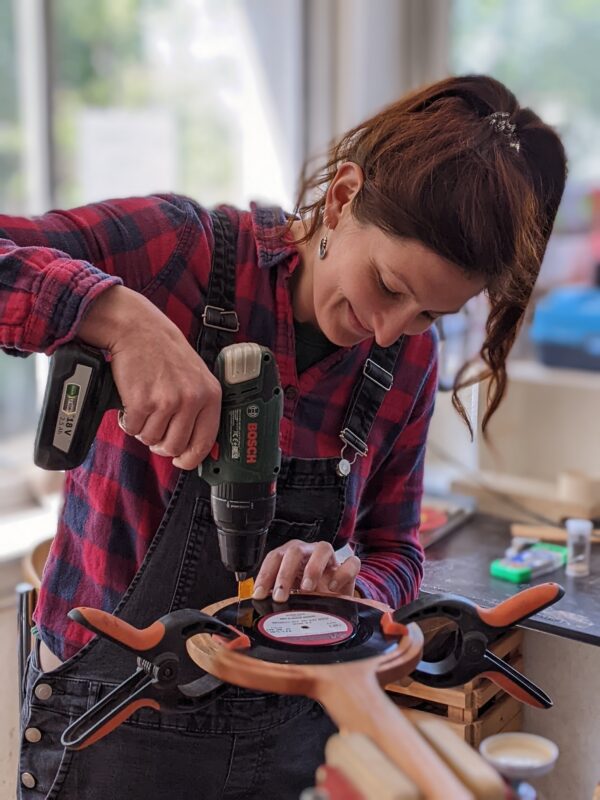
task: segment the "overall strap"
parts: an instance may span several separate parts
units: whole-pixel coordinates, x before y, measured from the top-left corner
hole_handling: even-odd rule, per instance
[[[233,334],[239,330],[239,321],[235,310],[236,302],[236,231],[228,215],[222,210],[214,210],[210,212],[213,225],[214,246],[208,287],[202,320],[203,324],[196,343],[197,350],[212,371],[217,355],[223,347],[233,342]]]
[[[393,385],[395,365],[404,344],[404,337],[400,337],[394,344],[384,349],[374,343],[363,367],[361,375],[355,386],[340,435],[344,444],[340,453],[340,460],[337,467],[338,475],[348,475],[357,457],[366,455],[368,451],[368,438],[374,421],[386,395]],[[348,446],[354,451],[352,460],[343,456]]]

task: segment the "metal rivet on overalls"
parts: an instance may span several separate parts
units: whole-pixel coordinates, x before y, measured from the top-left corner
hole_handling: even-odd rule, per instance
[[[28,772],[23,772],[21,775],[21,782],[25,787],[29,789],[33,789],[36,785],[36,780],[32,774]]]
[[[24,736],[27,741],[31,743],[36,743],[40,741],[42,736],[41,731],[37,728],[33,727],[29,727],[24,731]]]
[[[347,477],[351,472],[351,464],[346,458],[341,458],[336,467],[337,474],[341,477]]]
[[[40,683],[35,687],[34,692],[35,696],[40,700],[47,700],[51,697],[53,692],[52,687],[48,684],[44,683]]]

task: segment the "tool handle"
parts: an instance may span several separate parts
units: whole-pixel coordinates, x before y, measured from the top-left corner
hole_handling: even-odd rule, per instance
[[[319,686],[318,698],[340,730],[363,733],[368,736],[403,773],[420,788],[424,800],[474,800],[473,795],[458,779],[449,767],[429,746],[400,710],[381,689],[375,673],[359,662],[343,664],[344,670],[338,668],[338,679],[325,681]]]
[[[107,695],[104,699],[97,703],[65,729],[61,738],[61,744],[68,749],[80,750],[89,746],[103,738],[142,707],[149,707],[160,711],[160,705],[158,701],[148,696],[141,696],[154,681],[154,678],[143,670],[139,669]]]
[[[149,657],[155,655],[154,651],[160,645],[162,651],[175,652],[178,656],[180,651],[185,649],[185,640],[199,633],[210,633],[224,638],[231,647],[240,648],[249,647],[249,638],[234,627],[196,609],[180,609],[170,612],[143,629],[139,629],[117,617],[101,610],[87,607],[80,607],[71,610],[68,614],[70,618],[93,632],[131,652],[140,653]]]
[[[486,677],[516,699],[535,708],[551,708],[553,703],[550,697],[522,674],[490,651],[485,653],[484,660],[491,667],[481,673],[480,677]]]
[[[71,619],[97,634],[128,650],[138,653],[149,650],[157,646],[165,636],[165,626],[161,620],[157,620],[145,629],[139,629],[108,613],[101,610],[87,607],[79,607],[69,611],[68,615]]]
[[[504,628],[517,624],[531,615],[540,611],[561,599],[564,594],[564,590],[558,583],[548,582],[524,590],[511,597],[492,608],[483,608],[479,606],[474,606],[481,620],[490,627]]]
[[[272,484],[277,479],[281,465],[281,451],[279,444],[281,419],[283,414],[283,395],[277,363],[274,354],[266,347],[250,342],[239,342],[223,348],[217,356],[214,371],[222,390],[222,405],[217,444],[203,462],[200,471],[200,476],[214,488],[226,484],[239,487],[240,484]],[[227,493],[221,499],[242,502],[247,498],[243,496],[233,498]]]

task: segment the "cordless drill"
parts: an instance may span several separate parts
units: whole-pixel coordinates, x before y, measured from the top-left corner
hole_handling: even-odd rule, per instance
[[[218,534],[221,559],[225,567],[235,573],[239,583],[260,565],[264,553],[267,532],[275,511],[276,481],[280,466],[279,429],[283,406],[283,399],[276,360],[269,349],[253,343],[239,343],[224,348],[217,357],[214,371],[222,387],[222,408],[217,442],[197,471],[211,487],[211,508]],[[48,379],[34,447],[34,462],[47,470],[68,470],[80,465],[87,455],[104,414],[108,409],[122,409],[123,405],[113,380],[110,366],[101,352],[85,345],[67,344],[57,349],[50,362]]]

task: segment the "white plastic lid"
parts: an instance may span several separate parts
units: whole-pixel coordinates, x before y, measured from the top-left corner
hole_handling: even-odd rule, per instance
[[[570,518],[566,520],[566,527],[567,531],[570,536],[591,537],[593,528],[593,524],[591,520],[578,518]]]

